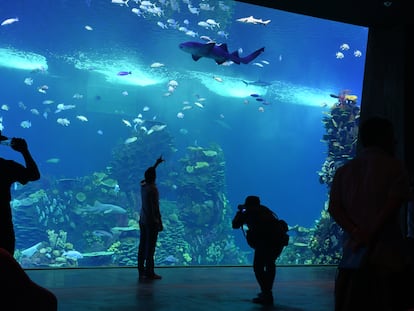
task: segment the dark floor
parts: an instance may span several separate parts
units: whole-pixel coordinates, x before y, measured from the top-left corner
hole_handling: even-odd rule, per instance
[[[138,282],[136,268],[71,269],[41,270],[27,270],[30,277],[40,285],[49,289],[58,297],[60,311],[128,310],[162,311],[166,310],[201,311],[230,311],[235,310],[239,311],[262,310],[262,306],[253,304],[251,300],[258,292],[258,287],[251,267],[185,267],[181,268],[157,268],[156,272],[162,275],[163,279],[149,282]],[[275,302],[275,307],[264,309],[279,310],[333,311],[333,295],[335,267],[298,267],[278,267],[274,290]]]

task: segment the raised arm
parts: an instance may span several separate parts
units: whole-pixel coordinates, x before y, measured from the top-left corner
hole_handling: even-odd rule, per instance
[[[153,167],[155,168],[161,163],[165,161],[166,160],[162,158],[162,155],[160,155],[160,156],[156,161]]]
[[[28,181],[34,181],[40,179],[40,173],[38,167],[31,154],[28,148],[27,142],[24,139],[20,138],[13,138],[11,142],[11,147],[12,149],[21,153],[23,157],[25,162],[26,172],[26,177]]]

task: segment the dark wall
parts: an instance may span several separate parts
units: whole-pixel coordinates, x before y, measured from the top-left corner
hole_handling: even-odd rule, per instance
[[[361,107],[361,121],[373,115],[379,115],[390,118],[395,125],[398,142],[398,155],[402,158],[406,160],[407,166],[413,176],[414,171],[413,154],[413,105],[411,97],[414,91],[412,57],[413,53],[412,49],[409,45],[410,35],[412,39],[413,32],[409,27],[402,25],[389,27],[371,27],[369,31],[364,82]]]
[[[414,48],[412,44],[410,44],[414,36],[414,32],[412,28],[407,28],[404,33],[405,51],[405,59],[404,64],[405,68],[404,83],[404,93],[405,97],[404,102],[404,107],[405,111],[404,118],[405,128],[404,126],[405,136],[405,155],[406,163],[410,173],[411,178],[414,178],[414,97],[414,63],[413,58],[414,52]]]

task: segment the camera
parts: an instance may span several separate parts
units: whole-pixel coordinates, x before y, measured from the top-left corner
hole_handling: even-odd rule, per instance
[[[0,141],[0,145],[10,146],[11,144],[11,139],[6,139],[8,140]]]
[[[12,139],[2,135],[1,131],[0,130],[0,144],[3,145],[10,146],[11,144]]]
[[[246,206],[241,204],[239,205],[238,206],[238,210],[243,213],[246,212]]]

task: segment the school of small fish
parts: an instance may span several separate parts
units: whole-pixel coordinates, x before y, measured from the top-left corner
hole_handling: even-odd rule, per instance
[[[190,37],[214,43],[227,39],[232,35],[221,26],[226,23],[220,19],[220,12],[227,12],[231,9],[222,1],[202,1],[196,5],[189,0],[182,0],[184,7],[176,0],[167,1],[163,0],[156,1],[142,0],[111,0],[112,4],[128,9],[137,18],[147,19],[150,23],[155,22],[159,31],[175,31]],[[53,85],[44,84],[38,75],[47,73],[47,69],[39,66],[31,71],[31,75],[24,78],[23,83],[28,87],[32,87],[45,97],[42,101],[43,107],[27,105],[20,101],[17,106],[23,110],[28,109],[34,118],[41,117],[46,119],[54,113],[59,114],[56,123],[67,128],[71,123],[71,118],[75,118],[82,123],[86,123],[90,120],[84,113],[84,95],[80,92],[72,93],[72,103],[67,104],[60,102],[56,104],[57,99],[49,95],[53,93]],[[185,119],[194,111],[208,109],[209,105],[206,97],[196,96],[183,101],[181,106],[177,106],[176,119]],[[167,126],[166,124],[156,124],[148,127],[143,116],[140,114],[131,120],[125,117],[120,120],[125,127],[141,131],[149,135],[155,132],[164,130]],[[252,16],[240,17],[234,20],[241,24],[261,26],[239,26],[242,27],[260,27],[265,26],[270,27],[271,20],[259,18]],[[172,101],[180,85],[186,83],[175,77],[170,79],[166,85],[162,95]],[[363,56],[361,50],[356,49],[352,51],[349,43],[342,43],[334,56],[338,59],[342,59],[349,55],[359,58]],[[151,72],[165,72],[170,64],[169,60],[154,60],[148,65]],[[258,108],[259,113],[265,111],[263,105],[270,104],[263,97],[258,94],[253,93],[242,102],[248,104],[250,99],[261,104]],[[21,25],[24,21],[20,21],[18,16],[4,18],[0,25],[6,29]],[[177,13],[186,13],[192,17],[181,20],[170,18],[165,18],[165,10],[171,10]],[[135,74],[128,68],[120,68],[114,74],[119,79],[128,79]],[[93,36],[99,25],[92,23],[77,25],[88,32],[87,36]],[[261,69],[271,65],[271,61],[263,59],[250,64]],[[5,114],[14,109],[13,105],[2,103],[0,109]],[[20,124],[22,128],[28,129],[32,127],[32,120],[22,120]],[[151,113],[151,103],[139,106],[143,113]],[[224,76],[213,75],[213,83],[225,83]],[[132,97],[132,90],[121,90],[117,93],[125,97]],[[124,144],[131,144],[138,140],[137,136],[131,136],[124,140]],[[4,130],[3,116],[0,116],[0,130]],[[231,66],[233,61],[226,61],[223,66]],[[274,60],[283,61],[280,53]],[[100,129],[95,132],[99,135],[103,135],[104,131]],[[243,54],[243,48],[239,47],[238,53]],[[225,118],[222,113],[217,118]],[[77,112],[67,115],[71,111]],[[156,114],[151,118],[156,119]],[[97,95],[96,100],[101,98]]]
[[[338,59],[342,59],[345,57],[345,53],[350,50],[350,45],[346,43],[344,43],[339,46],[340,51],[337,51],[335,54],[336,58]],[[362,56],[362,52],[360,50],[356,49],[355,51],[354,49],[353,56],[357,58],[358,58]]]

